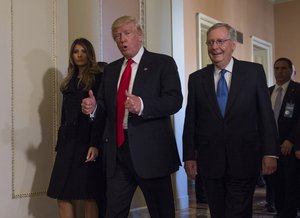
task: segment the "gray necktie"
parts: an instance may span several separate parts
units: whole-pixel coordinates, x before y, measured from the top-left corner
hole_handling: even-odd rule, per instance
[[[275,100],[274,109],[274,114],[276,122],[276,124],[279,116],[279,115],[281,107],[282,99],[282,92],[283,88],[280,86],[279,86],[276,91],[277,91],[277,95]]]

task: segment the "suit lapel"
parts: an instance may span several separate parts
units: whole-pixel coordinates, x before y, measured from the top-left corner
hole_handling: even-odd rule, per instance
[[[280,118],[283,114],[285,109],[285,107],[289,100],[290,101],[291,101],[293,93],[295,92],[295,83],[292,81],[290,81],[289,86],[288,84],[287,90],[285,94],[282,102],[280,111],[279,116]],[[275,89],[275,85],[269,88],[270,93],[270,97]],[[292,101],[291,103],[293,103]]]
[[[291,101],[293,93],[295,92],[294,82],[292,81],[291,80],[288,86],[282,102],[280,111],[279,115],[279,117],[284,115],[283,114],[285,111],[285,107],[287,103],[294,103],[292,102],[288,102]]]
[[[235,100],[238,96],[241,91],[242,87],[244,86],[245,76],[244,74],[243,76],[243,71],[242,71],[240,66],[238,60],[234,59],[231,82],[228,97],[225,113],[225,118],[226,116],[226,114],[230,112],[230,110],[233,105]]]
[[[139,93],[143,88],[143,78],[144,74],[148,72],[149,71],[151,67],[150,67],[152,63],[151,55],[149,55],[149,52],[145,49],[139,64],[138,67],[134,81],[132,89],[132,93]]]
[[[215,88],[214,77],[214,65],[209,65],[207,71],[207,72],[204,76],[204,91],[206,95],[208,100],[210,103],[207,104],[212,105],[213,109],[218,117],[221,119],[223,118],[217,100]]]
[[[109,72],[109,73],[111,77],[110,83],[111,83],[110,90],[112,101],[111,101],[114,105],[113,104],[113,108],[116,108],[117,102],[117,98],[118,82],[121,71],[122,63],[123,65],[124,58],[120,58],[112,67],[111,72]]]
[[[269,88],[270,96],[271,96],[274,90],[275,86],[275,85]]]
[[[225,113],[225,117],[226,117],[234,103],[235,99],[238,97],[239,93],[244,85],[245,77],[245,76],[241,70],[238,60],[234,59],[234,63],[232,73],[230,88],[228,95],[228,98]],[[212,106],[218,117],[219,116],[222,120],[223,116],[221,114],[217,100],[216,95],[216,93],[214,83],[214,68],[211,64],[208,68],[208,74],[206,74],[205,80],[205,91],[208,97],[208,100],[212,102]]]

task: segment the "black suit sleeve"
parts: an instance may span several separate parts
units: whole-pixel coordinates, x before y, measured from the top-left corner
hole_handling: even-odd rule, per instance
[[[95,115],[95,119],[92,121],[90,122],[93,122],[92,125],[90,142],[90,146],[95,146],[93,147],[101,148],[102,142],[102,135],[104,130],[105,124],[105,114],[104,110],[101,109],[100,104],[97,108]],[[101,88],[103,80],[103,75],[104,67],[108,64],[104,62],[100,62],[97,64],[99,64],[101,71],[101,72],[97,78],[97,80],[95,85],[93,88],[93,92],[95,95],[96,100],[98,95],[99,95],[99,91]]]
[[[193,75],[190,75],[188,82],[188,94],[187,105],[185,114],[185,118],[183,136],[183,161],[191,160],[195,160],[196,159],[195,154],[195,149],[196,151],[195,144],[195,135],[196,129],[195,124],[196,116],[196,112],[195,107],[196,109],[195,102],[196,104],[195,95],[195,79],[193,79]]]
[[[173,58],[164,55],[160,55],[155,57],[157,59],[153,61],[157,64],[153,69],[153,73],[157,74],[160,78],[153,76],[148,82],[152,84],[152,88],[147,90],[147,93],[141,96],[144,106],[143,115],[143,119],[154,119],[168,116],[172,115],[178,111],[182,106],[183,97],[181,91],[181,86],[177,66]],[[155,84],[159,82],[159,84]]]
[[[275,120],[270,99],[270,94],[267,85],[266,77],[262,65],[258,65],[257,74],[257,93],[256,91],[257,99],[257,108],[259,117],[258,124],[262,145],[262,155],[271,155],[278,156],[279,152],[278,147],[279,142],[278,137]]]

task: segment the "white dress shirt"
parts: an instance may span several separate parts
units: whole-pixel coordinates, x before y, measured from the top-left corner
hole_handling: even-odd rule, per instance
[[[228,89],[228,93],[229,92],[231,83],[232,73],[233,65],[234,61],[232,57],[229,63],[225,68],[226,72],[227,71],[224,75],[227,85]],[[215,90],[217,93],[217,85],[221,75],[220,76],[220,71],[223,69],[219,69],[215,66],[214,72],[214,76]]]

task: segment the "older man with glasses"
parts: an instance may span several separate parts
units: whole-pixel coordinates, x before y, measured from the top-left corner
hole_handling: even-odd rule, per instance
[[[188,91],[188,97],[183,137],[183,158],[187,175],[191,178],[195,178],[197,171],[197,160],[203,181],[212,218],[252,218],[252,201],[257,179],[262,166],[263,174],[271,174],[276,170],[277,164],[278,148],[277,131],[264,71],[262,65],[238,60],[231,57],[236,47],[236,31],[226,23],[217,23],[207,31],[207,48],[212,64],[191,74],[189,78]]]

